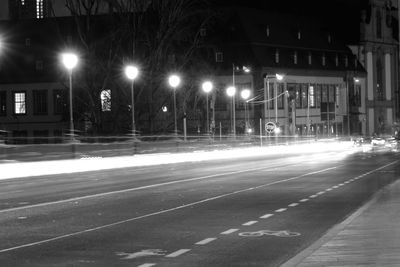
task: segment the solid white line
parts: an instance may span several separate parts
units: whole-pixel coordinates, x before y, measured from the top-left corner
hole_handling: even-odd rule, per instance
[[[278,212],[283,212],[287,210],[286,208],[282,208],[274,211],[276,212],[280,213]]]
[[[260,217],[262,219],[266,219],[273,216],[275,214],[266,214]]]
[[[111,227],[123,224],[129,222],[134,221],[145,218],[166,213],[201,204],[245,192],[250,191],[248,188],[240,190],[209,198],[172,208],[131,218],[100,226],[80,231],[51,238],[25,244],[0,250],[0,253],[6,252],[42,244],[75,236]],[[336,166],[317,171],[304,174],[286,179],[260,185],[252,188],[251,190],[266,187],[277,184],[302,178],[307,176],[324,172],[338,168],[341,166]],[[32,206],[45,206],[47,203],[41,203],[43,204],[31,205]],[[8,211],[18,209],[22,209],[23,207],[19,208],[9,209]],[[128,189],[128,191],[133,191],[133,189]],[[58,201],[61,203],[67,201]],[[8,210],[4,210],[0,212],[1,213]]]
[[[239,230],[240,229],[230,229],[228,230],[227,230],[223,232],[219,233],[222,235],[228,235],[235,232]]]
[[[250,221],[245,223],[241,224],[244,226],[249,226],[257,223],[259,221]]]
[[[298,203],[293,203],[288,205],[290,207],[295,207],[299,205]]]
[[[218,238],[207,238],[203,240],[196,243],[194,244],[199,245],[204,245],[209,243],[217,239]]]
[[[181,255],[190,251],[192,249],[181,249],[179,250],[178,250],[172,253],[165,256],[165,257],[174,258],[172,257],[177,257]]]
[[[157,265],[154,263],[147,263],[143,264],[138,266],[139,267],[151,267]]]

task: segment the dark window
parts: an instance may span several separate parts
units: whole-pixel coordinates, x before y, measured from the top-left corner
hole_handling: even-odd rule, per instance
[[[40,71],[43,70],[43,61],[41,60],[37,60],[36,63],[36,70]]]
[[[65,94],[63,90],[54,90],[53,93],[53,100],[54,110],[54,114],[61,114],[65,111],[64,110],[65,105],[66,107]]]
[[[308,106],[308,100],[307,102],[308,94],[308,85],[306,84],[301,84],[301,104],[302,108],[307,108]]]
[[[47,108],[48,104],[47,97],[47,90],[33,90],[33,110],[35,115],[46,115],[47,113]]]
[[[223,62],[223,53],[221,52],[216,52],[216,62]]]
[[[315,103],[317,108],[320,108],[321,104],[321,102],[322,86],[319,84],[316,85],[315,95],[316,103]]]
[[[376,88],[376,99],[378,100],[382,100],[384,99],[383,86],[383,76],[382,65],[382,61],[379,55],[378,56],[376,62],[376,77],[377,81]]]
[[[377,10],[376,13],[376,34],[377,38],[382,38],[382,16],[380,10]]]
[[[205,37],[207,35],[207,31],[206,28],[201,28],[200,31],[200,36]]]
[[[284,98],[285,100],[284,93],[284,83],[277,83],[277,92],[278,96],[277,101],[277,105],[278,109],[283,109],[284,107]]]
[[[6,97],[6,91],[0,91],[0,116],[6,116],[7,114],[7,107],[6,102],[7,104]]]
[[[295,98],[296,108],[301,108],[301,91],[300,84],[296,84],[295,87]]]
[[[329,85],[329,91],[328,93],[329,101],[327,102],[334,103],[335,101],[336,94],[335,85]]]

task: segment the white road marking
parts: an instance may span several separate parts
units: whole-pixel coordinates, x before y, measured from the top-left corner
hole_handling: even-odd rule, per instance
[[[17,250],[23,248],[30,247],[63,239],[111,227],[123,224],[129,222],[169,212],[174,211],[208,202],[237,194],[244,192],[249,191],[248,189],[245,189],[217,196],[180,206],[136,217],[131,218],[124,220],[80,231],[34,242],[28,243],[21,245],[0,250],[0,253]],[[260,185],[254,188],[261,188],[298,179],[311,175],[320,173],[339,168],[341,165],[337,166],[328,168],[321,170],[304,174],[286,179]],[[34,206],[46,206],[50,204],[54,204],[67,202],[72,200],[62,200],[57,202],[44,203],[22,207],[5,210],[0,210],[0,213],[17,210]],[[104,193],[100,194],[96,194],[96,196],[103,195],[107,195],[114,194],[117,192],[127,192],[132,191],[139,190],[139,188],[133,188],[129,189]],[[370,174],[394,164],[398,162],[397,160],[378,168],[368,172],[365,174]],[[160,184],[141,187],[141,189],[145,188],[149,188],[154,187],[162,185]],[[89,196],[79,197],[76,199],[80,199],[93,197],[93,195]],[[171,182],[165,183],[163,185],[174,183],[178,183],[180,181],[175,181]],[[199,178],[191,178],[183,181],[194,180],[199,180]],[[263,168],[258,169],[267,169],[267,167]],[[183,253],[191,250],[189,249]]]
[[[318,197],[318,195],[312,195],[308,198],[314,198]]]
[[[283,212],[287,210],[286,208],[283,208],[275,210],[275,212],[279,212],[277,213]]]
[[[222,235],[228,235],[235,232],[239,230],[240,229],[230,229],[228,230],[227,230],[223,232],[219,233]]]
[[[151,267],[157,265],[154,263],[147,263],[143,264],[138,266],[139,267]]]
[[[324,191],[332,191],[334,189],[331,188],[329,188]]]
[[[288,205],[290,207],[295,207],[299,205],[298,203],[293,203]]]
[[[78,197],[55,201],[35,204],[25,206],[17,207],[1,210],[0,209],[0,213],[13,212],[19,210],[53,205],[74,202],[78,200],[88,199],[113,195],[135,191],[143,190],[152,188],[181,183],[194,181],[201,180],[223,176],[261,170],[266,169],[270,169],[270,167],[259,167],[256,168],[224,173],[210,175],[192,178],[161,183],[144,186],[125,189],[121,190],[113,191]],[[341,167],[339,166],[327,168],[322,170],[311,172],[297,176],[257,186],[237,191],[230,194],[223,195],[223,197],[226,196],[244,192],[285,182],[302,178],[307,176],[324,172],[335,169]]]
[[[336,189],[340,186],[333,186],[334,189]]]
[[[316,195],[321,195],[325,193],[324,191],[319,191],[321,192],[316,193]]]
[[[344,186],[346,184],[342,183],[337,186]]]
[[[177,257],[181,255],[190,251],[192,249],[181,249],[179,250],[178,250],[172,253],[165,256],[165,257],[174,258],[172,257]]]
[[[266,219],[273,216],[275,214],[266,214],[264,215],[259,218]]]
[[[244,226],[249,226],[257,223],[259,221],[250,221],[245,223],[241,224]]]
[[[166,255],[166,251],[159,249],[146,249],[136,252],[128,253],[130,252],[116,252],[116,255],[120,256],[122,260],[128,260],[142,257],[151,256],[162,256]]]
[[[17,218],[20,220],[23,220],[28,218],[25,216],[21,216]]]
[[[218,238],[207,238],[203,240],[196,243],[194,244],[199,245],[204,245],[209,243],[217,239]]]

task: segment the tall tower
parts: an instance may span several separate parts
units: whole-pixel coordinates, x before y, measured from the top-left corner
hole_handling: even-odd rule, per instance
[[[367,72],[366,112],[367,132],[370,134],[393,134],[396,122],[400,121],[399,106],[399,90],[398,77],[399,73],[398,40],[397,23],[398,19],[397,6],[397,0],[370,0],[369,3],[362,12],[360,26],[360,43],[363,59],[362,61]]]

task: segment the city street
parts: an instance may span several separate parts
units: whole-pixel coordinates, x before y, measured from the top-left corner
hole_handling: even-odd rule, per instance
[[[350,147],[345,150],[330,150],[317,153],[283,153],[250,157],[186,162],[148,166],[127,167],[97,171],[6,179],[0,181],[0,266],[139,266],[143,267],[158,266],[278,266],[308,247],[334,226],[344,220],[370,199],[379,190],[400,178],[400,153],[376,149],[365,151],[361,148]]]

